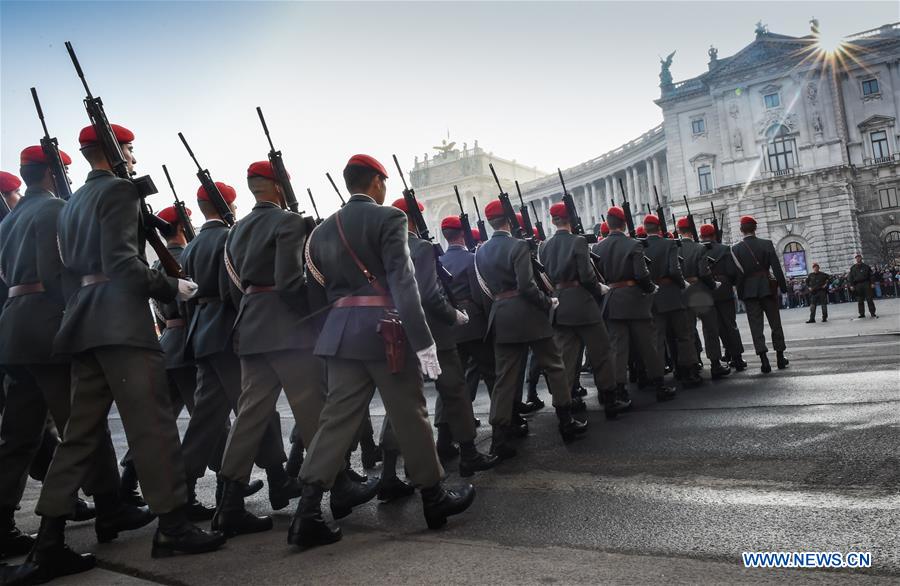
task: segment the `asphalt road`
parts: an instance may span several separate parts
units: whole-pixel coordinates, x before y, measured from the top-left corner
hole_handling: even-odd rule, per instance
[[[790,580],[797,583],[900,582],[900,314],[900,302],[879,301],[880,320],[856,320],[855,304],[832,305],[828,324],[805,324],[807,309],[783,311],[791,363],[789,369],[762,376],[751,350],[744,316],[739,316],[751,366],[746,372],[682,393],[673,403],[657,404],[650,393],[634,392],[636,410],[615,422],[604,420],[593,391],[589,397],[591,429],[586,439],[566,446],[559,439],[550,407],[531,417],[531,435],[519,444],[520,457],[474,479],[479,494],[470,512],[452,519],[445,531],[427,531],[417,497],[390,505],[367,504],[342,521],[345,539],[333,546],[297,553],[284,541],[291,510],[277,512],[274,532],[233,539],[224,550],[210,555],[154,561],[149,558],[151,527],[126,535],[111,545],[96,546],[90,523],[70,526],[71,544],[98,553],[102,568],[59,584],[113,584],[380,583],[752,583]],[[871,570],[744,570],[741,551],[871,551]],[[264,490],[247,502],[252,511],[269,512]],[[201,499],[211,503],[214,478],[209,474],[200,483]],[[30,482],[22,511],[32,510],[40,486]],[[27,512],[18,516],[21,527],[36,530],[37,520]],[[120,421],[111,420],[119,448],[125,450]],[[480,395],[475,408],[486,422],[487,397]],[[372,411],[379,423],[383,410],[376,399]],[[482,449],[488,449],[487,429],[478,436]],[[459,482],[451,462],[449,483]]]

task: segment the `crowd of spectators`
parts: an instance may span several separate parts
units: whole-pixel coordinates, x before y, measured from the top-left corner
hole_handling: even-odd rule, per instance
[[[897,297],[900,290],[900,263],[894,263],[888,264],[871,264],[873,275],[873,290],[875,298]],[[809,290],[807,286],[805,276],[788,279],[789,292],[781,292],[781,301],[783,309],[809,306]],[[829,303],[839,303],[856,301],[847,278],[847,271],[839,274],[831,274],[828,289]]]

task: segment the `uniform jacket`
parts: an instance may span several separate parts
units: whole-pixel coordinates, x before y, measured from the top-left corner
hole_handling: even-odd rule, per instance
[[[711,259],[709,265],[714,279],[722,283],[720,287],[716,289],[712,292],[713,298],[715,302],[733,302],[734,298],[734,286],[737,281],[738,271],[731,253],[731,248],[727,245],[716,242],[710,242],[710,246],[707,252],[707,256]]]
[[[559,306],[555,314],[555,323],[564,326],[573,326],[593,324],[601,322],[603,318],[599,303],[602,297],[598,279],[591,263],[588,241],[582,236],[573,234],[566,230],[558,230],[553,236],[541,245],[539,255],[550,279],[556,285],[567,282],[579,282],[580,286],[557,289],[556,296],[559,300]]]
[[[857,284],[872,281],[872,272],[870,266],[863,262],[858,264],[853,264],[850,268],[848,275],[848,279],[851,284]]]
[[[194,239],[187,246],[181,256],[181,261],[187,275],[198,284],[198,294],[184,305],[186,318],[188,323],[185,353],[199,359],[219,353],[233,350],[232,335],[237,312],[231,293],[230,283],[224,261],[225,242],[230,230],[225,223],[219,220],[212,220],[204,223]]]
[[[490,307],[490,300],[486,298],[478,283],[474,267],[475,255],[463,246],[459,245],[450,245],[441,258],[442,264],[451,274],[450,291],[454,301],[460,309],[467,312],[469,319],[467,324],[453,327],[457,343],[483,339],[487,332],[487,318]]]
[[[226,243],[229,258],[241,284],[240,290],[233,283],[229,283],[233,301],[239,308],[235,323],[236,351],[240,356],[294,349],[311,349],[315,344],[315,328],[309,318],[309,307],[305,280],[303,252],[307,234],[305,221],[301,215],[285,210],[270,202],[261,202],[256,204],[248,215],[236,223],[227,236]],[[251,286],[275,287],[273,291],[245,294],[240,292]]]
[[[475,255],[476,268],[493,296],[508,291],[519,291],[517,296],[496,300],[492,303],[489,318],[489,330],[492,325],[496,343],[521,343],[550,337],[554,334],[549,315],[551,300],[535,285],[529,246],[526,241],[514,238],[508,232],[496,230],[488,241],[479,247]]]
[[[309,244],[309,255],[313,262],[310,271],[317,271],[323,280],[327,303],[333,303],[342,297],[379,295],[347,252],[339,235],[336,219],[339,213],[348,242],[358,257],[391,297],[402,322],[410,350],[423,350],[435,343],[425,318],[410,256],[407,233],[408,223],[405,213],[392,207],[378,205],[367,195],[354,194],[340,211],[328,218],[313,231]],[[385,361],[384,342],[377,332],[377,327],[385,312],[384,308],[343,307],[330,309],[314,349],[317,355],[356,360]]]
[[[609,284],[630,280],[636,280],[638,285],[611,289],[608,296],[607,313],[609,319],[652,319],[651,310],[653,299],[651,294],[654,288],[648,269],[644,260],[644,246],[638,241],[620,232],[611,232],[609,236],[603,239],[596,248],[599,268]]]
[[[94,170],[89,173],[85,184],[75,192],[60,214],[58,221],[59,246],[64,266],[77,277],[98,273],[106,275],[111,281],[78,288],[68,300],[61,326],[54,342],[54,352],[73,353],[108,345],[127,346],[161,350],[154,326],[154,318],[148,304],[150,298],[165,302],[173,300],[178,292],[177,279],[149,267],[143,251],[146,243],[140,209],[140,197],[136,188],[131,182],[115,177],[110,171]]]
[[[820,271],[821,272],[812,272],[807,276],[806,283],[810,290],[811,295],[818,300],[824,299],[827,300],[828,284],[830,277],[828,274]]]
[[[716,286],[710,267],[709,248],[705,245],[688,238],[683,238],[681,247],[682,263],[682,272],[685,278],[689,283],[683,294],[686,306],[691,308],[710,307],[714,304],[712,293]]]
[[[0,225],[0,274],[7,285],[11,286],[41,282],[46,290],[41,293],[29,294],[7,299],[0,317],[0,364],[39,364],[59,362],[60,358],[52,357],[53,340],[61,322],[65,306],[64,281],[66,291],[70,293],[73,289],[71,278],[63,269],[57,246],[56,235],[57,219],[66,202],[41,189],[30,187],[9,216]]]
[[[164,353],[164,360],[166,369],[180,368],[192,365],[192,361],[187,360],[185,356],[185,344],[187,329],[186,325],[179,327],[166,327],[166,320],[184,319],[183,304],[173,301],[167,303],[159,302],[152,302],[158,326],[161,332],[160,345]],[[180,245],[168,245],[167,249],[177,261],[181,262],[184,247]],[[155,270],[160,270],[160,263],[157,259],[152,266]]]
[[[655,235],[649,235],[646,240],[645,255],[652,260],[648,268],[651,278],[659,285],[659,290],[653,297],[652,309],[654,313],[664,313],[686,309],[681,292],[686,286],[683,277],[679,260],[679,247],[676,241]],[[658,282],[662,279],[672,280],[670,282]]]
[[[456,310],[447,298],[442,285],[438,280],[434,252],[434,247],[432,243],[422,239],[412,233],[408,233],[408,241],[410,255],[414,265],[415,276],[426,320],[435,342],[438,350],[447,350],[456,348],[456,337],[453,331],[456,320]]]
[[[772,295],[768,278],[770,269],[776,280],[781,291],[788,291],[784,274],[779,259],[772,242],[752,235],[745,237],[740,243],[734,244],[731,248],[733,256],[739,269],[737,288],[739,299],[756,299]]]

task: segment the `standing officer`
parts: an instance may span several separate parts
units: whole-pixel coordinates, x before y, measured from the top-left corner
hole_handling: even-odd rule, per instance
[[[608,327],[612,344],[615,351],[615,375],[617,386],[617,398],[627,402],[626,377],[629,348],[635,349],[639,354],[651,386],[655,388],[658,402],[675,398],[676,390],[663,384],[664,368],[663,359],[654,342],[657,338],[652,319],[652,295],[658,291],[658,286],[652,281],[645,262],[643,245],[639,241],[629,238],[624,232],[626,227],[625,214],[621,207],[615,206],[609,209],[605,217],[611,233],[594,248],[598,257],[598,268],[608,281],[610,289],[607,302]]]
[[[587,423],[574,419],[571,412],[571,387],[560,350],[554,338],[551,314],[558,306],[559,300],[546,295],[536,287],[529,243],[511,236],[511,227],[499,200],[494,200],[485,207],[485,215],[494,231],[490,240],[478,249],[475,260],[476,275],[483,289],[493,297],[488,327],[493,326],[497,374],[494,391],[492,395],[490,420],[493,430],[491,452],[503,459],[512,457],[517,453],[508,443],[513,412],[513,403],[519,397],[524,379],[525,364],[529,348],[545,373],[559,423],[558,429],[565,442],[571,441],[587,431]]]
[[[2,207],[5,203],[5,207],[1,212],[5,214],[5,208],[12,210],[16,205],[21,197],[20,188],[22,182],[18,177],[10,173],[4,171],[0,171],[0,196],[3,200]],[[2,220],[2,215],[0,215],[0,220]]]
[[[37,540],[29,559],[45,579],[93,568],[94,556],[74,554],[64,543],[65,520],[72,512],[75,495],[100,447],[111,403],[116,402],[148,503],[160,522],[153,540],[153,556],[170,555],[175,552],[197,553],[215,550],[225,542],[221,534],[204,532],[189,522],[185,511],[187,499],[178,433],[169,398],[163,357],[147,302],[151,297],[164,302],[191,297],[197,290],[192,282],[169,277],[148,267],[143,252],[145,243],[138,190],[132,182],[115,177],[92,125],[80,133],[81,150],[92,169],[86,181],[61,212],[58,221],[58,239],[63,265],[80,280],[80,288],[70,297],[53,348],[55,353],[71,354],[73,383],[71,413],[62,444],[58,447],[46,477],[36,511],[42,518]],[[130,172],[134,168],[133,133],[122,126],[111,126]]]
[[[737,371],[742,371],[748,366],[742,358],[744,350],[739,329],[736,323],[736,310],[734,294],[734,286],[737,279],[738,271],[731,253],[730,247],[717,241],[716,227],[705,223],[701,228],[701,239],[708,248],[706,252],[713,278],[722,284],[716,288],[712,292],[717,318],[719,337],[725,346],[726,353],[730,358],[730,365]]]
[[[810,318],[806,323],[816,323],[816,309],[818,305],[822,305],[822,323],[827,322],[828,314],[828,284],[830,279],[830,275],[820,271],[820,266],[817,262],[813,264],[813,272],[807,276],[806,283],[810,291]]]
[[[342,173],[351,197],[343,208],[319,225],[311,235],[307,249],[308,270],[325,289],[330,309],[314,352],[327,360],[328,392],[321,415],[319,429],[309,446],[300,474],[304,490],[287,538],[290,544],[308,546],[329,544],[341,539],[340,529],[330,527],[322,518],[321,499],[345,465],[345,454],[355,438],[377,385],[412,482],[420,488],[427,525],[434,530],[444,525],[448,516],[464,512],[474,500],[474,488],[467,484],[459,491],[447,491],[441,484],[442,471],[427,416],[427,408],[423,392],[423,373],[436,380],[441,373],[437,349],[426,322],[407,246],[407,218],[400,210],[382,206],[385,198],[387,173],[381,163],[367,155],[353,155]],[[366,490],[352,494],[332,489],[331,508],[336,519],[348,515],[352,507],[371,499],[375,492]]]
[[[858,253],[855,257],[855,264],[851,266],[848,275],[848,280],[853,291],[857,299],[859,319],[865,317],[864,302],[868,305],[868,309],[872,318],[877,318],[872,289],[872,271],[869,265],[863,262],[862,255]]]
[[[763,325],[763,313],[766,317],[771,331],[772,342],[777,354],[777,365],[779,369],[787,368],[789,362],[784,354],[786,347],[780,316],[780,307],[777,290],[787,291],[786,280],[772,241],[755,237],[757,222],[752,216],[743,216],[740,220],[740,229],[745,238],[739,243],[732,245],[731,252],[739,270],[737,285],[738,296],[745,304],[755,350],[761,361],[761,372],[766,373],[772,372],[767,356],[767,349]]]
[[[647,235],[645,255],[650,259],[649,267],[650,277],[659,289],[653,297],[652,306],[653,320],[656,331],[656,350],[660,356],[665,356],[667,335],[671,333],[675,350],[673,360],[677,360],[676,377],[687,385],[696,385],[702,382],[696,370],[698,359],[693,337],[693,316],[686,307],[682,291],[686,286],[679,260],[679,242],[664,238],[660,233],[660,221],[656,215],[648,214],[643,218],[643,225]]]
[[[592,262],[587,241],[583,236],[573,234],[566,205],[562,202],[556,202],[550,208],[551,219],[556,229],[555,234],[540,247],[540,258],[554,287],[559,304],[555,316],[554,328],[556,340],[561,350],[568,377],[568,388],[572,389],[580,376],[582,352],[586,348],[600,402],[604,407],[606,417],[612,419],[631,405],[615,398],[616,382],[608,335],[600,306],[602,297],[609,289],[600,283]]]

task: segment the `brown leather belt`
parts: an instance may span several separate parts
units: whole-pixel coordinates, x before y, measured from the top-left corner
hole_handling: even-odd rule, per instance
[[[612,289],[622,288],[626,287],[637,286],[638,284],[636,280],[623,280],[625,281],[620,281],[609,284],[609,287]]]
[[[685,280],[689,283],[693,284],[699,282],[699,278],[697,277],[685,277]]]
[[[165,324],[167,329],[172,328],[184,327],[186,323],[184,319],[166,319]]]
[[[369,307],[394,308],[393,298],[386,296],[347,296],[339,299],[334,303],[333,307],[337,308],[360,307]]]
[[[85,287],[102,283],[108,282],[111,280],[105,274],[101,273],[91,274],[85,275],[81,277],[81,287]]]
[[[22,284],[10,287],[8,291],[8,297],[11,298],[31,294],[45,292],[45,288],[41,282],[34,283]]]
[[[674,280],[672,278],[668,277],[662,277],[660,278],[655,280],[654,282],[658,285],[674,284]]]
[[[270,286],[248,285],[245,290],[245,294],[249,295],[267,292],[271,292],[276,290],[274,286]]]
[[[520,292],[517,290],[510,290],[508,291],[501,292],[494,295],[494,300],[498,300],[507,299],[519,296]]]
[[[200,297],[196,299],[196,300],[199,305],[203,305],[213,303],[219,302],[222,300],[218,297]]]
[[[582,286],[579,281],[563,281],[554,285],[555,290],[561,290],[574,288]]]

